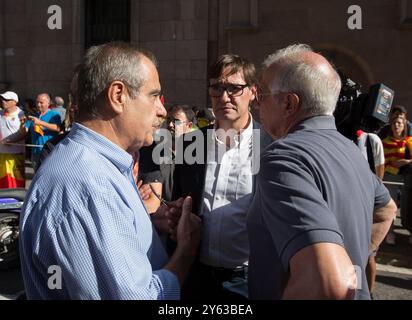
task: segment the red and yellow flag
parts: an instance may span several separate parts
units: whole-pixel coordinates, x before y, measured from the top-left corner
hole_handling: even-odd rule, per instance
[[[44,136],[44,133],[41,126],[39,125],[35,125],[34,127],[34,131],[42,136]]]
[[[24,175],[25,169],[25,154],[0,154],[0,189],[9,188],[25,188],[25,179]]]

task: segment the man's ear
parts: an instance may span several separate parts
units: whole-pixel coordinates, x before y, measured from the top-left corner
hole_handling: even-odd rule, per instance
[[[252,91],[252,96],[250,102],[253,102],[256,98],[257,87],[256,85],[252,85],[254,86],[250,87],[251,93]]]
[[[124,104],[125,104],[128,93],[127,88],[123,82],[119,81],[114,81],[109,85],[107,93],[107,98],[112,109],[115,113],[119,114],[123,112],[124,108]]]
[[[286,99],[285,104],[286,102],[285,111],[286,115],[289,116],[296,114],[298,111],[301,103],[300,98],[297,94],[293,93],[288,93],[285,98]]]

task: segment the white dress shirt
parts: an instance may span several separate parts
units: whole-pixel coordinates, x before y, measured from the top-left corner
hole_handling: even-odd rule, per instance
[[[202,213],[203,219],[203,233],[200,251],[200,261],[205,264],[217,267],[233,268],[248,261],[249,248],[246,224],[246,216],[251,201],[253,184],[252,163],[253,121],[251,120],[247,128],[238,135],[234,136],[232,147],[228,149],[220,137],[219,130],[213,130],[212,136],[207,138],[207,166],[206,171]]]

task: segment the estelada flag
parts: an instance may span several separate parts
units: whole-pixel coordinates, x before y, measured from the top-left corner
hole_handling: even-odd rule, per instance
[[[34,127],[34,131],[42,136],[44,136],[44,133],[40,125],[35,125]]]
[[[25,179],[24,175],[25,169],[25,154],[0,154],[0,189],[15,188],[25,188]]]

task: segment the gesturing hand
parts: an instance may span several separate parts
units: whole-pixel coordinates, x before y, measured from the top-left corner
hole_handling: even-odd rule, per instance
[[[192,197],[186,197],[183,203],[181,216],[178,223],[176,236],[177,238],[177,245],[182,248],[185,252],[191,254],[195,254],[201,237],[201,219],[196,215],[191,212],[192,206]]]

